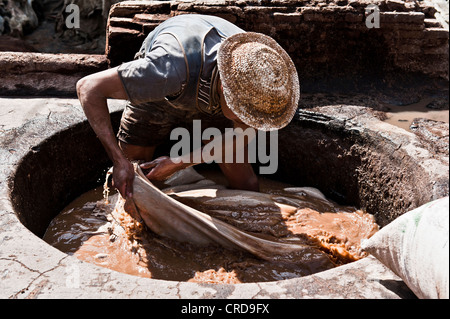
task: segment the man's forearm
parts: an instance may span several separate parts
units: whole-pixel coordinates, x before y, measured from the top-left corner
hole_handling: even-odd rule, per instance
[[[89,123],[101,142],[104,148],[114,165],[113,176],[114,185],[125,199],[132,197],[133,190],[134,170],[133,165],[127,159],[118,144],[112,128],[110,116],[107,103],[107,98],[127,99],[127,95],[125,91],[116,68],[113,68],[89,75],[83,78],[77,82],[77,91],[79,99]]]
[[[107,98],[95,92],[88,85],[90,84],[81,82],[77,86],[77,90],[80,101],[86,116],[92,128],[98,137],[105,149],[110,159],[115,163],[117,163],[126,159],[119,147],[111,124],[110,116],[107,104]]]

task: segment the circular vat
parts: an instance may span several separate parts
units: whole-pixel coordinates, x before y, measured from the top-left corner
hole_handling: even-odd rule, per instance
[[[273,179],[300,186],[310,186],[318,188],[329,198],[341,204],[352,205],[363,209],[374,216],[378,224],[383,227],[403,213],[448,193],[448,167],[422,147],[414,134],[382,122],[370,114],[366,108],[341,106],[325,109],[320,113],[300,109],[291,124],[278,132],[278,169]],[[80,195],[103,183],[106,170],[111,164],[99,141],[86,121],[81,121],[60,130],[34,146],[19,161],[9,181],[10,199],[16,215],[21,223],[38,237],[42,238],[51,220],[69,203]],[[111,113],[113,126],[117,127],[120,119],[120,112]]]

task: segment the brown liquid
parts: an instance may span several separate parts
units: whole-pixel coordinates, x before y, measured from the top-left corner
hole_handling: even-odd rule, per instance
[[[386,113],[387,117],[386,122],[404,129],[410,131],[410,127],[412,123],[415,118],[424,118],[436,121],[449,122],[449,113],[448,106],[444,109],[431,109],[426,106],[434,100],[430,98],[426,98],[416,103],[409,105],[400,105],[386,104],[385,106],[389,108],[389,111]]]
[[[283,190],[287,185],[266,179],[260,179],[261,192],[271,194],[278,204],[248,207],[244,205],[227,206],[227,198],[221,203],[210,204],[203,199],[172,196],[176,199],[239,228],[270,240],[299,240],[310,245],[317,255],[309,261],[303,256],[301,261],[295,260],[288,262],[265,261],[245,252],[230,250],[213,245],[205,247],[200,247],[187,243],[182,243],[157,236],[122,210],[113,212],[118,195],[111,196],[109,205],[102,198],[102,188],[96,189],[81,196],[52,221],[44,236],[44,240],[64,252],[75,255],[79,259],[118,271],[138,276],[170,280],[215,283],[234,283],[271,281],[303,276],[318,272],[365,257],[358,247],[361,239],[369,237],[379,229],[372,216],[350,207],[344,207],[300,193],[291,192]],[[202,172],[206,177],[220,183],[224,181],[220,173]]]

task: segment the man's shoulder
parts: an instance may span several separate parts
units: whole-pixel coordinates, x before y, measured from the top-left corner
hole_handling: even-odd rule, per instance
[[[186,14],[173,17],[170,18],[158,26],[158,33],[174,32],[174,34],[193,35],[197,35],[198,33],[207,32],[212,28],[216,29],[221,35],[226,37],[236,33],[246,32],[227,20],[216,16],[196,14]]]

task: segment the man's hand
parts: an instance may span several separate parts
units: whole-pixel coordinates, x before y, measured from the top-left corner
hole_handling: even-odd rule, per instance
[[[116,187],[124,199],[132,198],[133,190],[133,183],[135,174],[133,165],[127,160],[123,160],[114,164],[113,173],[113,186]]]
[[[176,163],[172,161],[170,157],[166,156],[162,156],[150,162],[144,163],[139,166],[143,169],[146,170],[150,169],[150,172],[146,173],[146,177],[150,180],[157,181],[163,181],[167,179],[179,170],[186,167],[184,163]]]

